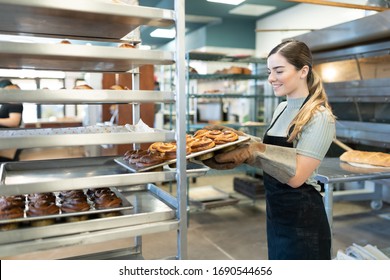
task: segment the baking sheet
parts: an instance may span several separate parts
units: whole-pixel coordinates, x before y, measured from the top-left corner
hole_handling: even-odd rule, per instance
[[[166,161],[162,162],[162,163],[147,167],[138,167],[134,164],[130,164],[121,157],[113,159],[115,162],[133,172],[142,172],[150,170],[166,165],[170,165],[174,163],[176,163],[177,159],[173,159]],[[205,151],[195,152],[187,155],[186,158],[187,159],[195,158],[201,155],[220,150],[221,149],[241,143],[246,141],[250,139],[250,137],[248,136],[239,136],[239,139],[233,142],[217,145],[214,147]]]
[[[213,186],[201,186],[203,187],[190,188],[189,191],[189,197],[190,201],[198,201],[203,202],[207,201],[220,200],[224,200],[229,198],[229,194]]]
[[[47,215],[34,217],[30,217],[26,215],[26,210],[24,214],[24,217],[12,219],[1,219],[0,224],[3,224],[19,222],[27,222],[39,220],[49,219],[53,219],[71,217],[83,215],[101,214],[102,213],[113,212],[132,209],[133,205],[115,188],[110,188],[118,197],[122,199],[122,205],[118,207],[103,209],[96,209],[92,201],[88,197],[87,201],[88,201],[91,207],[88,211],[83,211],[72,213],[62,213],[60,209],[60,214],[51,215]],[[58,192],[54,192],[57,198],[57,205],[60,204],[58,196]]]

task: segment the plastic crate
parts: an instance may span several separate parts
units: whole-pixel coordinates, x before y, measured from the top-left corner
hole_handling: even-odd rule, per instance
[[[241,178],[235,177],[233,183],[234,181],[234,191],[235,191],[251,198],[255,199],[264,197],[265,193],[265,191],[264,184],[262,179]]]

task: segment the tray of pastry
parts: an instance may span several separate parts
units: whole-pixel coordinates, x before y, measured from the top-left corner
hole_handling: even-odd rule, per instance
[[[39,226],[48,225],[58,222],[64,221],[65,222],[80,221],[88,219],[92,215],[96,215],[101,218],[120,215],[120,211],[132,209],[133,205],[114,187],[104,188],[77,190],[73,190],[61,192],[39,193],[7,197],[7,202],[4,201],[5,197],[2,198],[1,202],[5,207],[1,211],[0,227],[7,227],[7,225],[15,223],[23,223],[23,225]],[[18,212],[22,207],[22,214],[16,218]],[[11,214],[9,218],[4,218],[7,212]],[[5,231],[5,228],[0,229]]]
[[[171,159],[155,164],[148,166],[143,166],[141,167],[131,163],[123,157],[119,157],[114,159],[115,162],[133,172],[140,172],[156,170],[166,165],[173,166],[176,164],[177,160],[176,158]],[[212,148],[197,152],[192,152],[186,155],[186,159],[191,160],[189,159],[202,160],[201,157],[207,155],[212,155],[216,152],[223,149],[231,147],[238,144],[249,140],[251,138],[248,136],[239,136],[237,140],[229,143],[221,144],[216,145]]]

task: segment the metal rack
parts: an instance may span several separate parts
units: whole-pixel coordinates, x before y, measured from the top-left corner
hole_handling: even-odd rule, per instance
[[[3,42],[0,48],[0,68],[21,69],[37,69],[88,72],[126,72],[146,64],[176,65],[178,85],[175,92],[139,91],[139,76],[133,71],[134,90],[115,92],[108,90],[73,90],[1,91],[0,98],[1,102],[76,103],[91,104],[114,103],[133,103],[134,125],[139,119],[139,102],[156,102],[175,103],[179,115],[175,131],[132,132],[123,130],[95,132],[85,131],[76,134],[56,133],[53,129],[42,134],[42,130],[2,131],[0,138],[1,146],[23,148],[59,146],[134,143],[177,140],[178,145],[177,169],[166,168],[160,172],[132,173],[115,163],[112,157],[99,157],[62,160],[5,163],[1,165],[0,195],[11,195],[103,187],[116,187],[135,208],[115,217],[92,219],[75,223],[62,223],[36,228],[30,227],[0,232],[0,255],[2,259],[11,258],[86,258],[91,254],[97,258],[108,258],[113,255],[112,250],[117,249],[115,256],[120,251],[142,259],[142,234],[172,230],[177,230],[177,259],[187,259],[187,209],[186,176],[200,176],[207,170],[200,166],[192,170],[186,170],[185,147],[185,98],[176,93],[184,91],[184,0],[175,0],[175,10],[168,10],[97,1],[92,4],[87,0],[52,1],[34,0],[11,1],[0,0],[0,32],[6,34],[28,35],[57,38],[72,38],[93,41],[105,41],[118,42],[131,31],[141,25],[160,26],[176,26],[176,52],[132,49],[114,49],[110,47],[52,44],[38,44]],[[175,181],[177,185],[176,197],[171,195],[149,182]],[[126,241],[119,246],[111,244],[119,239],[125,239],[134,236],[134,244],[130,247]],[[46,25],[38,24],[45,21]]]
[[[220,73],[208,74],[188,73],[188,80],[207,81],[214,81],[218,80],[225,81],[254,81],[254,92],[244,94],[235,92],[213,93],[199,93],[189,92],[187,96],[189,100],[193,99],[194,101],[195,112],[197,109],[197,100],[203,99],[220,103],[224,100],[229,99],[235,99],[242,98],[253,99],[253,104],[254,106],[251,119],[252,122],[257,122],[257,116],[260,109],[258,103],[264,96],[260,85],[257,84],[257,81],[266,80],[267,76],[266,71],[261,66],[265,65],[266,60],[263,58],[259,58],[248,56],[231,56],[215,53],[191,52],[187,54],[187,64],[195,60],[200,61],[211,62],[251,64],[255,65],[253,74],[232,74]],[[197,123],[196,113],[193,125],[188,124],[189,128],[196,129],[203,127]],[[239,127],[245,127],[245,125],[235,123],[230,126]],[[264,127],[264,123],[259,123],[256,127],[260,129]],[[257,133],[256,130],[251,132]],[[251,128],[254,128],[253,123]],[[189,101],[187,105],[189,107]]]

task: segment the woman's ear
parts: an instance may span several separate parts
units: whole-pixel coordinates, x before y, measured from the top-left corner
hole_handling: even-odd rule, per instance
[[[302,79],[306,79],[307,76],[310,70],[309,66],[306,65],[302,67],[301,72],[301,77]]]

